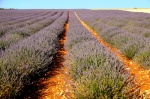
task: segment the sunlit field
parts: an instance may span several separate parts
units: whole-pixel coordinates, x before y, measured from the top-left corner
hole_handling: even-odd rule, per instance
[[[78,10],[53,10],[55,9],[47,10],[0,10],[0,99],[66,99],[145,99],[149,98],[150,92],[150,26],[150,9],[140,9],[135,8],[133,9],[106,9]]]

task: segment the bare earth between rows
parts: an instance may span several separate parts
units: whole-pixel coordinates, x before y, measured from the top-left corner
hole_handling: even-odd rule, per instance
[[[128,70],[131,74],[135,76],[135,83],[139,85],[137,86],[140,86],[141,92],[142,95],[143,93],[146,94],[147,97],[150,96],[150,70],[147,70],[143,68],[137,63],[132,60],[130,60],[127,58],[122,54],[121,54],[119,50],[113,47],[104,41],[98,34],[98,33],[88,26],[85,22],[81,20],[79,16],[78,16],[76,12],[74,12],[76,16],[83,26],[89,31],[90,31],[91,34],[94,35],[95,38],[104,46],[109,50],[110,50],[110,52],[114,53],[118,59],[124,63],[125,65],[126,70]]]
[[[54,69],[51,74],[51,77],[46,80],[40,80],[41,84],[46,85],[46,87],[44,89],[40,90],[41,96],[37,98],[46,99],[67,99],[67,97],[72,95],[71,92],[71,85],[69,84],[69,80],[71,80],[71,79],[68,74],[67,71],[68,71],[68,67],[63,65],[65,60],[64,58],[67,52],[64,48],[65,43],[66,41],[66,37],[69,25],[68,23],[69,19],[70,13],[68,13],[68,20],[65,25],[64,28],[64,33],[62,35],[61,39],[59,40],[60,46],[61,46],[63,47],[58,50],[58,56],[56,60],[57,62],[56,61],[57,68]]]

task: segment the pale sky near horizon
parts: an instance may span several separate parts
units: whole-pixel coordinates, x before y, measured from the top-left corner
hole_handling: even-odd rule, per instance
[[[8,8],[25,9],[86,9],[103,8],[150,8],[150,0],[73,0],[75,1],[69,0],[0,0],[0,8]]]

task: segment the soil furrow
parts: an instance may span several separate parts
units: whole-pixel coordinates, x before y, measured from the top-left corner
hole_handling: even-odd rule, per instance
[[[149,97],[150,99],[150,81],[149,83],[150,79],[150,70],[147,70],[141,67],[139,64],[132,60],[130,60],[123,55],[119,50],[113,47],[104,41],[98,34],[98,33],[88,26],[85,22],[81,20],[79,16],[78,16],[76,12],[74,12],[76,16],[83,26],[89,31],[90,31],[91,34],[104,46],[109,50],[110,50],[110,52],[114,53],[118,59],[124,63],[125,65],[126,70],[130,72],[134,77],[135,75],[135,82],[139,87],[140,85],[141,93],[142,94],[146,97],[148,98]]]
[[[68,14],[68,19],[64,27],[64,32],[61,36],[59,41],[60,45],[60,47],[57,53],[57,58],[56,56],[55,61],[54,63],[56,67],[51,71],[46,74],[50,76],[50,78],[49,78],[45,80],[46,79],[42,79],[38,82],[41,82],[38,84],[46,87],[41,90],[39,90],[40,96],[37,98],[42,99],[67,99],[68,96],[71,95],[70,89],[71,91],[71,85],[69,83],[70,78],[68,74],[67,73],[68,67],[63,64],[65,62],[65,58],[64,58],[67,52],[64,48],[65,43],[66,39],[66,36],[69,24],[68,25],[69,17],[69,12]]]
[[[57,56],[54,61],[55,66],[56,66],[52,71],[48,72],[45,74],[48,78],[49,75],[49,78],[45,79],[41,79],[39,80],[39,84],[37,85],[42,86],[44,86],[44,88],[40,90],[39,91],[40,95],[37,97],[40,99],[65,99],[68,97],[65,95],[69,95],[70,93],[71,86],[70,85],[67,81],[70,79],[68,75],[67,74],[67,68],[68,70],[67,66],[64,66],[63,64],[65,60],[65,58],[64,58],[67,52],[64,48],[64,45],[66,40],[66,36],[69,24],[68,25],[69,17],[69,13],[68,15],[68,19],[64,27],[64,31],[60,38],[59,42],[60,44],[60,48],[58,49]]]

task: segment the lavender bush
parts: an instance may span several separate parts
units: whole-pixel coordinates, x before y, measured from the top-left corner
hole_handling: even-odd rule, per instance
[[[116,57],[100,44],[88,30],[82,26],[82,25],[78,20],[73,12],[72,12],[70,16],[69,28],[67,41],[66,44],[66,48],[68,51],[67,59],[70,59],[65,63],[70,65],[70,72],[71,76],[75,82],[73,85],[75,97],[78,99],[124,99],[139,98],[139,89],[135,87],[134,82],[133,84],[133,79],[131,79],[131,75],[127,73],[124,69],[124,64],[117,59]]]

